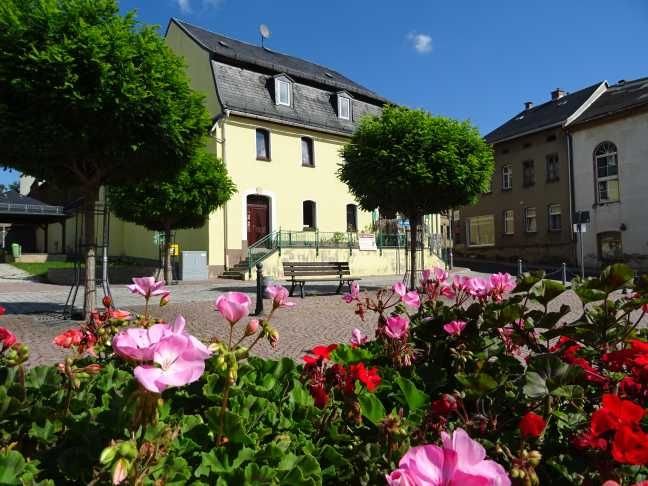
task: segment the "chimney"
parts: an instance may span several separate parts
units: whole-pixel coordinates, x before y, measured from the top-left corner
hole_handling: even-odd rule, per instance
[[[551,92],[551,99],[553,100],[557,100],[561,98],[566,95],[566,92],[563,90],[559,88],[557,88],[557,89]]]
[[[532,108],[534,103],[532,101],[528,101],[524,103],[525,111],[527,111]]]

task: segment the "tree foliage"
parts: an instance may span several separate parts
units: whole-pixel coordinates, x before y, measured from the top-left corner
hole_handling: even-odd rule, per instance
[[[372,210],[379,207],[384,210],[399,212],[408,216],[433,213],[474,202],[479,194],[486,192],[493,169],[493,157],[491,148],[481,137],[477,129],[467,121],[461,122],[449,118],[432,116],[424,111],[392,106],[386,106],[381,117],[368,117],[362,120],[350,143],[345,146],[342,153],[346,163],[340,166],[338,173],[340,179],[347,184],[363,209]]]
[[[203,149],[174,177],[160,181],[146,179],[138,183],[109,187],[108,196],[111,209],[119,218],[144,226],[151,230],[164,231],[169,229],[196,228],[203,226],[210,213],[230,199],[235,190],[235,186],[228,174],[224,163]]]
[[[121,16],[115,0],[4,0],[0,5],[0,163],[61,186],[79,185],[92,196],[102,184],[179,170],[198,147],[210,121],[200,95],[191,90],[181,60],[167,47],[155,28],[141,25],[132,13]]]

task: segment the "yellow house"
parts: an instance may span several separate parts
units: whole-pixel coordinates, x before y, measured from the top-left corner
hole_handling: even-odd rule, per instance
[[[181,251],[196,250],[206,252],[209,277],[227,276],[235,278],[249,275],[254,262],[247,258],[283,248],[265,262],[268,273],[277,275],[281,273],[280,259],[349,261],[354,274],[399,273],[405,269],[405,253],[399,242],[388,245],[397,249],[359,250],[357,233],[370,229],[377,215],[360,209],[345,184],[337,180],[336,171],[342,162],[340,151],[363,116],[378,114],[387,100],[331,69],[300,59],[226,37],[172,18],[167,28],[166,42],[173,51],[184,58],[192,87],[205,95],[207,108],[213,119],[208,148],[223,160],[238,191],[226,205],[213,213],[202,229],[176,231],[176,239]],[[110,254],[142,258],[157,258],[158,248],[151,233],[141,227],[113,219],[110,229],[111,235]]]

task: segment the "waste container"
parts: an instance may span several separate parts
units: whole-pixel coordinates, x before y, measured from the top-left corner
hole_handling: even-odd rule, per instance
[[[12,256],[15,258],[17,258],[21,256],[21,245],[20,245],[17,243],[13,243],[11,244]]]

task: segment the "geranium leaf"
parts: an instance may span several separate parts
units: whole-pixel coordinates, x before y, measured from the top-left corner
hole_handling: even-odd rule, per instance
[[[430,398],[426,393],[418,389],[413,382],[399,375],[398,375],[394,381],[396,382],[400,389],[410,410],[415,410],[422,407],[429,402]]]
[[[385,409],[382,403],[374,393],[363,393],[358,397],[362,415],[372,422],[373,424],[378,425],[386,415]]]

